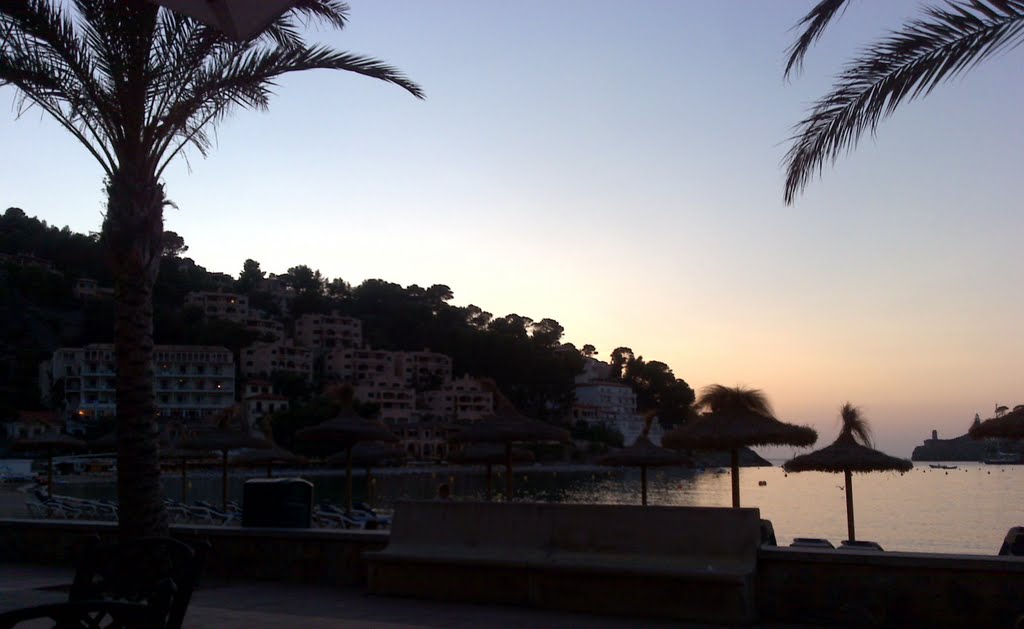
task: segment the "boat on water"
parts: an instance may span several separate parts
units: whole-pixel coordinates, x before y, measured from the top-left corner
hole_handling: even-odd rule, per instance
[[[1018,453],[1005,453],[999,452],[992,457],[984,459],[982,463],[989,465],[1017,465],[1024,464],[1024,460]]]
[[[943,469],[945,470],[958,469],[958,466],[954,465],[932,464],[930,464],[929,467],[935,469]]]

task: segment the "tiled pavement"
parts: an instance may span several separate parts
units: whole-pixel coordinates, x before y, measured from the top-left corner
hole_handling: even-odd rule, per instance
[[[276,627],[320,629],[342,627],[356,629],[380,628],[399,629],[428,628],[522,628],[531,629],[683,627],[680,623],[643,619],[598,616],[503,606],[436,602],[374,596],[356,587],[323,587],[260,582],[226,583],[208,582],[195,593],[186,618],[185,627],[230,629]],[[71,569],[18,564],[0,564],[0,611],[38,604],[66,600],[66,592],[58,588],[71,582]]]

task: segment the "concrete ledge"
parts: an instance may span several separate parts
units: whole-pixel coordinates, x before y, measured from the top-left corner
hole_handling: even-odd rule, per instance
[[[298,583],[357,584],[365,582],[366,567],[362,557],[364,551],[384,549],[389,535],[381,531],[344,531],[312,529],[245,528],[213,526],[174,526],[170,527],[172,536],[185,542],[206,541],[212,546],[206,564],[206,574],[229,580],[268,580]],[[105,538],[116,536],[116,523],[106,522],[52,520],[0,519],[0,561],[55,564],[73,566],[87,539],[95,535]]]
[[[1012,627],[1018,615],[1024,612],[1024,559],[1007,557],[920,553],[851,551],[784,548],[761,548],[758,578],[758,601],[762,620],[780,622],[807,622],[826,625],[843,624],[851,626]]]

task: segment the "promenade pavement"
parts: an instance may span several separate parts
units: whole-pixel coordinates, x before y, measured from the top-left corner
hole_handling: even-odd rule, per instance
[[[320,629],[343,627],[350,629],[384,628],[389,629],[461,628],[470,629],[565,629],[676,628],[699,627],[703,625],[645,619],[600,616],[504,606],[438,602],[374,596],[357,587],[330,587],[261,582],[219,582],[207,580],[194,595],[185,622],[185,627],[231,629],[276,627]],[[22,607],[66,600],[66,587],[72,579],[72,569],[33,565],[0,563],[0,612]]]

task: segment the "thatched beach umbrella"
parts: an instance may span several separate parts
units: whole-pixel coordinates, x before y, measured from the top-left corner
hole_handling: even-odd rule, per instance
[[[870,431],[859,410],[848,402],[841,409],[842,428],[836,441],[824,448],[804,455],[798,456],[782,465],[785,472],[819,471],[837,473],[844,472],[849,541],[856,541],[855,535],[852,480],[852,472],[909,471],[914,466],[910,461],[890,456],[872,448]]]
[[[506,484],[506,500],[512,500],[513,477],[512,472],[512,443],[537,443],[544,442],[567,443],[571,440],[568,431],[540,421],[526,418],[509,406],[500,411],[489,419],[484,419],[459,431],[450,437],[452,443],[480,443],[503,444],[505,450]]]
[[[228,486],[228,451],[247,448],[269,448],[271,444],[264,439],[252,436],[238,431],[221,427],[197,435],[184,440],[179,444],[183,450],[206,451],[215,450],[220,452],[222,457],[222,508],[227,510]]]
[[[771,445],[810,446],[817,440],[817,434],[812,428],[785,423],[775,418],[771,407],[761,390],[711,385],[703,389],[701,397],[696,404],[697,409],[705,411],[704,415],[664,435],[662,442],[664,446],[673,449],[728,450],[731,455],[732,481],[732,507],[740,507],[739,472],[739,449],[745,447]]]
[[[1002,416],[991,418],[972,426],[969,431],[969,435],[974,439],[995,438],[1017,440],[1024,440],[1024,408],[1018,407],[1014,410]]]
[[[18,451],[45,453],[48,461],[47,470],[47,495],[52,497],[53,475],[53,457],[56,452],[65,452],[83,449],[87,443],[68,435],[57,433],[46,433],[36,436],[17,440],[11,444],[11,448]]]
[[[505,447],[500,444],[479,443],[466,446],[450,455],[449,460],[460,465],[484,465],[486,469],[486,496],[488,501],[493,500],[493,487],[492,466],[506,462],[506,454]],[[523,448],[511,448],[511,458],[513,463],[526,464],[535,462],[535,455],[530,451]]]
[[[277,445],[272,445],[268,448],[248,449],[231,456],[228,464],[235,466],[266,466],[266,477],[271,479],[274,465],[304,465],[308,463],[307,459]]]
[[[336,418],[328,420],[314,426],[302,429],[295,433],[295,441],[338,450],[343,450],[346,457],[346,510],[352,511],[352,469],[353,459],[352,452],[355,445],[362,442],[382,442],[395,443],[399,439],[381,423],[360,417],[350,408],[344,407]]]
[[[671,450],[654,445],[648,437],[650,426],[654,416],[650,414],[646,419],[645,428],[632,445],[606,455],[598,459],[597,463],[601,465],[623,467],[639,467],[641,474],[641,501],[643,506],[647,506],[647,467],[692,466],[693,462],[689,458]]]
[[[351,452],[352,464],[366,469],[366,495],[371,506],[373,502],[373,484],[372,467],[390,463],[403,463],[408,455],[402,448],[377,442],[362,442],[353,446]],[[332,466],[348,466],[348,452],[339,452],[327,459],[327,463]]]

